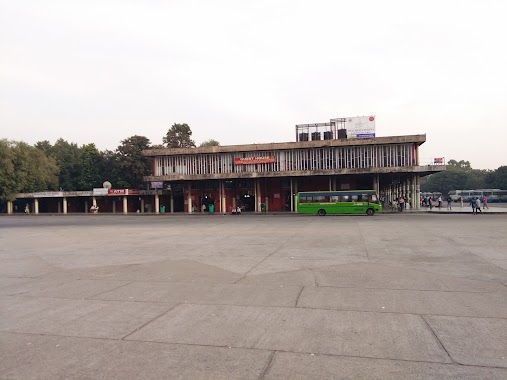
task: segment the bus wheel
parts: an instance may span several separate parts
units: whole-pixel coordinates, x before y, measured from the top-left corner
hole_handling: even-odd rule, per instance
[[[368,211],[366,212],[368,216],[370,216],[374,215],[375,211],[374,213],[374,209],[370,208],[366,210]]]
[[[326,215],[326,211],[324,209],[320,209],[318,212],[319,217],[320,216],[324,216]]]

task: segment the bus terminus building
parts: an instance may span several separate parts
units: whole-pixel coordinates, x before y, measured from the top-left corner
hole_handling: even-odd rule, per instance
[[[410,206],[417,209],[420,205],[420,177],[446,169],[442,158],[431,160],[430,164],[420,165],[419,148],[426,140],[426,135],[413,135],[386,137],[375,137],[375,117],[361,117],[333,119],[326,123],[296,125],[296,142],[222,146],[194,148],[156,149],[145,150],[143,154],[153,158],[153,176],[144,177],[154,191],[154,210],[164,212],[201,212],[213,204],[216,212],[228,213],[239,206],[244,211],[264,212],[297,211],[295,196],[299,191],[347,190],[374,189],[388,201],[404,195]]]

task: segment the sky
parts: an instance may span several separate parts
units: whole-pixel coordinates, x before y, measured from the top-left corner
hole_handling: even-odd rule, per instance
[[[466,0],[388,1],[275,1],[215,1],[49,0],[0,0],[0,137],[30,143],[61,138],[79,145],[93,143],[101,150],[114,150],[122,140],[134,135],[146,136],[155,144],[162,144],[162,138],[173,123],[189,123],[197,144],[212,138],[225,145],[295,141],[295,124],[326,122],[333,118],[376,115],[376,136],[427,134],[420,152],[421,163],[427,163],[435,157],[470,161],[474,169],[494,169],[507,164],[507,21],[507,2],[500,0],[470,1]]]

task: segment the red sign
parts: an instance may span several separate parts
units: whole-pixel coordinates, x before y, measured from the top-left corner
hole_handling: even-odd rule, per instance
[[[242,165],[259,164],[272,163],[276,163],[276,157],[274,156],[257,156],[259,157],[255,157],[235,158],[234,161],[235,165]]]
[[[116,196],[131,195],[139,195],[139,190],[135,189],[108,189],[108,195]]]

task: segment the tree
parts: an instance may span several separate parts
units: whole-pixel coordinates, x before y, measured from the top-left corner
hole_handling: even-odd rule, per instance
[[[94,143],[84,145],[80,148],[81,162],[81,171],[78,182],[78,190],[90,190],[97,187],[101,187],[103,182],[101,174],[102,173],[101,156]]]
[[[198,146],[201,147],[205,147],[220,146],[220,143],[216,140],[212,139],[210,139],[203,142]]]
[[[118,183],[121,187],[130,188],[140,188],[144,187],[143,177],[149,175],[152,171],[152,160],[142,154],[142,150],[150,148],[151,143],[147,137],[136,135],[121,141],[121,145],[117,149],[116,153],[117,157],[118,173]]]
[[[79,181],[81,174],[82,167],[81,156],[81,150],[77,144],[67,142],[61,138],[56,141],[56,143],[52,146],[47,140],[35,143],[35,147],[43,151],[47,155],[55,159],[59,167],[59,183],[61,188],[67,191],[77,190],[79,187]]]
[[[16,193],[23,192],[33,192],[47,190],[56,190],[58,187],[58,167],[56,161],[51,157],[46,156],[43,151],[27,144],[23,142],[9,141],[4,139],[0,141],[0,196],[1,200],[13,200]]]
[[[486,181],[488,185],[487,189],[488,188],[497,188],[505,190],[507,190],[507,166],[501,166],[495,170],[490,172],[486,175]]]
[[[174,123],[171,127],[163,138],[163,143],[169,148],[190,148],[195,147],[195,142],[191,138],[192,132],[188,124],[185,123],[181,124]]]

